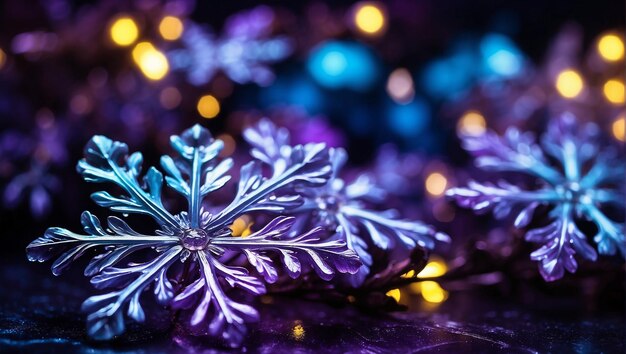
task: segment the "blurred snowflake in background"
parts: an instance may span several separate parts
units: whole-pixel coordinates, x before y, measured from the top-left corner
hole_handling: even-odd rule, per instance
[[[480,135],[467,135],[462,137],[464,148],[476,157],[476,166],[486,170],[524,174],[534,177],[539,185],[539,189],[527,190],[507,182],[489,183],[470,182],[468,187],[450,189],[446,194],[454,198],[460,206],[471,208],[478,213],[493,211],[496,218],[503,218],[511,214],[517,214],[514,225],[518,229],[530,225],[539,206],[544,205],[551,207],[548,216],[550,223],[544,227],[533,228],[526,233],[525,240],[542,245],[530,255],[532,260],[539,262],[539,270],[545,280],[552,281],[562,278],[565,270],[574,274],[578,266],[574,256],[578,254],[585,259],[593,261],[597,260],[597,251],[588,244],[586,234],[580,231],[577,220],[588,220],[595,224],[597,232],[594,238],[598,253],[608,255],[619,253],[626,257],[626,237],[623,232],[623,224],[610,218],[605,211],[611,207],[623,210],[625,205],[623,183],[625,168],[624,159],[615,148],[602,148],[598,140],[599,128],[593,123],[580,124],[573,115],[566,113],[551,121],[539,144],[533,134],[510,127],[502,138],[491,131]]]

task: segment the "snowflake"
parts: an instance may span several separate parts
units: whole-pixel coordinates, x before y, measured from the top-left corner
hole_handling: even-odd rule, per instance
[[[159,225],[153,234],[143,234],[136,231],[120,218],[111,215],[107,220],[108,228],[103,227],[97,217],[85,210],[80,220],[87,234],[78,234],[62,228],[53,227],[26,248],[30,261],[46,261],[61,253],[52,266],[53,274],[58,275],[73,261],[94,247],[104,250],[94,257],[84,271],[96,288],[115,288],[110,292],[88,298],[83,304],[83,310],[89,313],[87,320],[88,334],[97,339],[109,339],[124,331],[124,312],[135,321],[144,322],[145,316],[140,300],[141,294],[151,286],[158,302],[176,309],[191,309],[190,325],[203,328],[211,335],[220,336],[234,347],[242,341],[246,332],[245,322],[258,320],[258,313],[252,306],[234,300],[225,293],[228,287],[235,287],[256,295],[263,294],[266,290],[263,282],[243,267],[227,264],[234,255],[243,254],[268,283],[277,280],[277,267],[269,252],[278,255],[291,278],[299,277],[304,267],[310,267],[324,280],[330,280],[335,272],[355,273],[360,265],[358,258],[342,241],[321,240],[322,228],[314,228],[294,237],[283,237],[294,223],[294,217],[278,216],[264,227],[246,237],[233,237],[228,226],[241,215],[254,211],[282,212],[299,205],[303,199],[298,195],[285,193],[297,187],[303,190],[325,184],[331,172],[327,149],[323,144],[294,147],[288,167],[268,178],[262,175],[261,163],[253,160],[242,167],[236,194],[232,202],[213,215],[201,207],[206,196],[224,186],[230,178],[228,172],[233,164],[231,159],[217,159],[224,142],[212,138],[208,130],[196,125],[182,134],[171,138],[171,145],[180,156],[175,159],[165,154],[161,159],[167,185],[187,200],[189,210],[173,215],[162,204],[163,174],[152,166],[141,180],[142,153],[136,152],[128,156],[128,145],[100,136],[93,137],[85,149],[85,158],[78,163],[78,170],[86,181],[114,183],[125,191],[123,196],[114,196],[104,191],[94,193],[91,198],[99,205],[124,214],[133,213],[150,215]],[[132,262],[123,267],[116,266],[135,252],[152,248],[153,258],[143,263]]]
[[[470,182],[467,188],[452,188],[446,194],[455,198],[459,205],[471,208],[478,213],[485,213],[492,210],[496,218],[503,218],[511,214],[518,214],[513,225],[518,229],[529,225],[537,208],[541,205],[551,206],[548,225],[528,231],[525,237],[527,241],[537,243],[542,246],[531,254],[531,259],[538,262],[540,273],[547,282],[562,278],[565,270],[573,274],[577,270],[576,253],[592,262],[597,259],[596,250],[588,244],[586,235],[580,231],[577,221],[588,220],[595,224],[598,231],[594,238],[599,254],[614,255],[618,249],[622,255],[626,255],[626,240],[620,224],[608,217],[605,209],[611,207],[624,208],[624,191],[618,184],[623,181],[625,168],[623,158],[619,157],[614,149],[600,149],[595,138],[598,133],[598,127],[591,123],[581,124],[569,112],[550,122],[547,132],[538,144],[532,132],[523,133],[511,126],[502,138],[492,131],[479,136],[463,136],[464,148],[475,156],[477,166],[485,170],[514,172],[534,177],[540,185],[539,189],[526,190],[504,181],[495,184]]]
[[[362,174],[349,184],[338,176],[347,159],[347,153],[342,148],[331,148],[329,152],[332,165],[332,175],[328,183],[318,187],[297,191],[305,200],[302,205],[290,211],[301,221],[308,219],[307,225],[321,225],[335,233],[353,250],[358,254],[363,263],[358,272],[348,279],[353,287],[361,286],[369,274],[373,263],[373,258],[368,249],[370,243],[391,253],[398,243],[410,251],[418,247],[429,250],[434,248],[436,240],[447,242],[450,238],[442,233],[436,232],[433,227],[417,221],[400,219],[395,210],[370,210],[366,207],[373,201],[380,202],[384,200],[386,193],[374,184],[369,174]],[[294,147],[289,145],[289,132],[284,128],[277,128],[270,120],[263,119],[257,126],[244,130],[244,137],[252,146],[252,155],[270,167],[273,175],[281,175],[286,168]]]
[[[274,78],[274,74],[266,65],[286,58],[291,53],[293,44],[284,36],[270,37],[274,15],[271,9],[265,6],[261,6],[246,12],[230,17],[226,24],[224,34],[217,39],[214,34],[193,23],[189,22],[181,40],[184,48],[171,50],[169,54],[174,69],[186,71],[189,82],[195,85],[202,85],[211,81],[217,73],[221,71],[233,81],[240,84],[252,82],[266,87]]]

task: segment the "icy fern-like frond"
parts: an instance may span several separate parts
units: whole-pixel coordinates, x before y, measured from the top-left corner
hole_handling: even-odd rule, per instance
[[[232,236],[229,226],[237,217],[254,210],[279,212],[298,207],[303,201],[295,191],[324,185],[330,176],[329,152],[322,144],[311,148],[297,147],[293,149],[288,167],[267,177],[263,175],[260,162],[254,160],[242,167],[236,194],[232,202],[213,215],[203,210],[202,202],[210,193],[223,187],[229,180],[233,160],[217,158],[224,143],[213,139],[208,131],[197,124],[180,135],[171,137],[171,144],[178,156],[162,156],[161,161],[167,185],[187,200],[188,210],[173,214],[165,209],[162,200],[163,173],[151,166],[142,176],[142,153],[128,154],[128,145],[97,135],[86,146],[84,159],[79,162],[78,170],[87,182],[112,183],[123,189],[123,195],[113,195],[104,191],[93,193],[92,198],[99,205],[124,214],[132,213],[149,215],[158,223],[152,234],[143,234],[134,230],[122,219],[110,215],[105,229],[97,217],[86,211],[81,219],[85,234],[78,234],[62,228],[53,227],[27,247],[28,259],[41,262],[56,258],[52,266],[53,274],[58,275],[74,261],[88,251],[98,250],[84,271],[97,289],[110,289],[107,293],[90,297],[83,303],[83,310],[88,313],[87,326],[89,335],[97,339],[109,339],[124,332],[125,315],[140,323],[146,319],[140,296],[150,288],[159,303],[175,309],[184,309],[191,312],[190,325],[203,327],[205,332],[221,338],[234,347],[245,338],[247,322],[258,320],[259,314],[253,306],[233,300],[229,294],[233,287],[253,295],[265,294],[265,285],[261,279],[244,267],[230,264],[226,254],[244,254],[253,269],[268,282],[274,282],[280,270],[271,255],[280,258],[290,276],[296,278],[305,266],[315,270],[322,279],[329,280],[337,273],[355,273],[361,264],[356,254],[347,248],[345,242],[322,240],[319,227],[304,231],[295,237],[285,237],[295,220],[289,217],[277,217],[260,230],[244,238]],[[138,250],[150,250],[152,257],[147,261],[138,263],[131,260]]]
[[[432,227],[418,221],[401,219],[395,210],[369,210],[368,201],[381,199],[384,195],[383,191],[375,185],[367,175],[361,175],[349,184],[338,176],[347,159],[347,153],[342,149],[330,149],[330,160],[332,164],[332,176],[328,183],[319,187],[298,191],[304,198],[303,204],[289,213],[308,219],[310,224],[322,225],[332,233],[336,233],[353,250],[358,254],[363,263],[358,273],[349,278],[350,284],[356,287],[362,284],[368,275],[373,262],[369,249],[373,246],[389,251],[396,247],[433,249],[436,241],[448,241],[448,236],[438,232]],[[271,168],[272,174],[280,174],[294,163],[294,158],[300,146],[292,147],[289,143],[289,134],[286,129],[277,127],[265,118],[255,126],[244,130],[244,137],[252,147],[251,155]],[[308,144],[301,148],[305,150],[314,150],[318,144]]]
[[[601,149],[597,140],[598,128],[595,124],[579,124],[571,114],[566,114],[552,121],[539,143],[532,133],[520,133],[516,128],[509,128],[502,138],[491,131],[479,136],[463,136],[463,146],[475,156],[477,166],[489,170],[515,172],[535,177],[539,185],[537,189],[529,190],[501,181],[496,184],[472,182],[467,187],[449,189],[447,195],[455,199],[459,205],[472,209],[478,213],[492,212],[497,219],[515,215],[514,227],[521,228],[529,225],[538,206],[543,205],[551,207],[548,225],[527,231],[526,240],[539,244],[540,248],[531,254],[531,259],[538,262],[541,275],[548,281],[560,279],[566,270],[573,274],[578,267],[575,254],[594,262],[597,258],[597,253],[611,255],[618,253],[626,257],[626,238],[623,232],[623,224],[608,217],[603,210],[607,208],[624,209],[624,190],[617,185],[623,180],[625,170],[624,158],[619,156],[614,148]],[[593,240],[597,245],[597,250],[590,246],[588,237],[580,231],[576,221],[589,220],[595,224],[598,231]]]

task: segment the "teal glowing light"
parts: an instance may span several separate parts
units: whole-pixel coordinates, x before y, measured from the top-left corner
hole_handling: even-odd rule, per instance
[[[321,65],[322,65],[322,70],[327,74],[331,76],[338,76],[344,73],[348,67],[348,63],[346,58],[344,54],[338,51],[334,51],[328,53],[323,57]]]
[[[521,72],[523,63],[523,57],[520,51],[508,37],[498,34],[487,34],[482,40],[480,44],[480,49],[481,55],[484,61],[484,66],[487,74],[504,77],[512,77],[517,75]]]
[[[408,138],[414,137],[422,133],[429,123],[430,119],[430,109],[428,104],[422,99],[416,97],[413,101],[405,105],[401,105],[393,103],[387,108],[387,118],[390,129],[396,134],[403,137]]]
[[[366,90],[374,84],[378,77],[378,65],[373,53],[361,44],[353,42],[335,41],[328,41],[323,43],[314,49],[309,58],[307,64],[308,71],[316,82],[325,87],[334,89],[345,88],[360,91]]]

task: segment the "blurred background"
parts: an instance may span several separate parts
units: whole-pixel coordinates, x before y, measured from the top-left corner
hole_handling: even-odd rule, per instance
[[[443,197],[445,189],[463,184],[477,174],[468,155],[461,148],[457,133],[480,134],[490,128],[500,133],[510,126],[540,131],[550,117],[566,110],[575,112],[579,119],[596,122],[609,139],[624,142],[624,2],[610,0],[584,1],[391,0],[387,1],[273,1],[260,5],[254,1],[219,2],[183,0],[161,1],[151,0],[117,1],[20,0],[0,2],[0,202],[1,258],[25,261],[24,247],[51,225],[79,230],[79,212],[88,209],[102,214],[88,196],[101,187],[84,183],[74,169],[90,136],[98,133],[129,144],[131,151],[142,151],[148,164],[157,164],[159,156],[170,151],[168,137],[196,123],[208,127],[215,136],[225,141],[225,155],[244,156],[249,148],[241,140],[242,128],[265,116],[291,129],[297,143],[325,140],[329,145],[346,147],[354,174],[367,167],[384,178],[406,217],[420,218],[453,236],[454,244],[437,252],[426,275],[441,276],[463,253],[463,261],[474,260],[486,274],[497,269],[505,275],[537,277],[535,264],[527,259],[531,247],[500,224],[457,208]],[[419,289],[430,304],[445,301],[448,293],[435,283]],[[616,278],[594,282],[607,285]],[[619,260],[608,259],[614,270]]]

